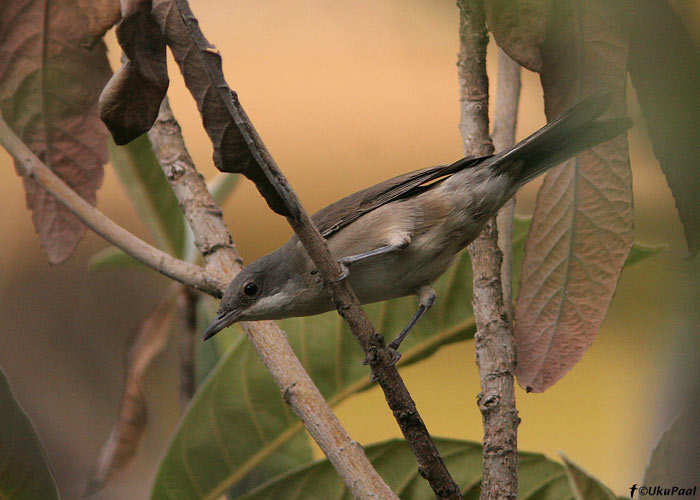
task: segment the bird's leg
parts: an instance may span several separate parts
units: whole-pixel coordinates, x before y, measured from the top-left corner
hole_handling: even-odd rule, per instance
[[[436,293],[433,287],[429,286],[423,286],[418,290],[417,294],[419,298],[419,305],[416,312],[398,336],[387,346],[392,351],[392,360],[391,365],[395,364],[401,358],[401,354],[397,350],[400,345],[410,331],[430,308],[433,304],[436,298]],[[367,364],[367,359],[363,360],[363,364]]]

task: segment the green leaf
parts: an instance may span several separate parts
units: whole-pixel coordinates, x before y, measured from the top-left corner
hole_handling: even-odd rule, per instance
[[[90,259],[88,263],[88,269],[92,271],[99,271],[111,269],[115,269],[139,267],[145,268],[145,265],[141,262],[135,259],[117,247],[109,246],[94,254]]]
[[[291,458],[283,449],[289,441],[302,434],[302,425],[284,403],[277,388],[244,337],[230,330],[213,337],[216,342],[235,342],[200,388],[182,421],[160,466],[152,494],[152,499],[177,499],[215,498],[236,484],[238,492],[248,491],[240,483],[251,471],[257,471],[259,481],[271,477],[260,471],[287,470],[272,463],[284,457],[288,468],[305,463],[303,452]],[[334,311],[318,316],[283,320],[279,322],[295,351],[330,405],[334,406],[351,396],[370,387],[368,368],[360,364],[364,355],[342,320]],[[472,338],[475,330],[471,309],[472,291],[471,262],[464,251],[454,264],[435,284],[438,300],[402,344],[400,367],[414,363],[430,355],[442,346]],[[397,334],[416,310],[417,302],[413,296],[365,306],[374,326],[389,338]],[[514,270],[519,270],[529,219],[516,219],[514,233]],[[215,349],[200,349],[200,362],[205,364],[204,372],[224,346],[218,343]],[[200,321],[206,325],[217,306],[208,301],[208,311]]]
[[[242,493],[270,477],[308,461],[309,453],[298,448],[289,450],[290,443],[306,439],[302,425],[289,409],[267,371],[259,361],[245,337],[240,336],[198,391],[168,449],[159,469],[152,494],[152,499],[215,499],[235,485],[237,493]],[[284,320],[279,322],[305,367],[332,406],[352,395],[371,387],[368,368],[360,363],[364,354],[340,317],[334,312],[317,316]],[[402,345],[402,367],[424,358],[445,344],[472,338],[475,328],[470,308],[471,298],[471,265],[465,251],[436,284],[439,300],[410,334]],[[366,306],[367,311],[377,329],[390,337],[397,334],[417,307],[416,298],[409,297]],[[216,336],[231,336],[230,331]],[[249,476],[254,471],[255,479]]]
[[[664,244],[658,245],[648,245],[636,242],[635,242],[625,262],[625,266],[629,266],[659,253],[668,249],[668,246]]]
[[[145,134],[124,146],[116,146],[110,139],[109,150],[112,164],[134,206],[154,237],[158,246],[165,251],[178,257],[182,257],[184,252],[185,222],[177,201],[166,179],[152,150],[149,138]]]
[[[613,494],[611,490],[568,459],[563,453],[560,453],[564,466],[571,490],[572,490],[575,500],[616,500],[617,497]]]
[[[11,389],[2,369],[0,369],[0,498],[16,500],[59,500],[59,495],[44,449],[33,425],[12,394]]]
[[[313,500],[321,498],[325,500],[341,500],[351,498],[349,493],[327,460],[321,460],[304,465],[277,477],[238,499],[243,500],[274,500],[282,498],[286,500]],[[393,491],[403,500],[433,500],[435,497],[427,482],[420,477],[415,464],[415,459],[410,449],[403,440],[394,439],[368,446],[364,449],[371,462]],[[544,455],[531,453],[520,453],[518,466],[519,486],[518,500],[572,500],[572,493],[567,482],[566,474],[561,464],[548,459]],[[482,461],[482,447],[478,443],[440,438],[434,440],[465,499],[479,499]]]

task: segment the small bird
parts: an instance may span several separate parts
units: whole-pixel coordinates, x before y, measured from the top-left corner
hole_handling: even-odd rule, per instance
[[[539,130],[510,148],[492,156],[466,157],[450,165],[425,168],[398,176],[350,195],[317,212],[312,219],[328,243],[330,250],[344,267],[344,274],[361,303],[366,304],[409,295],[418,295],[418,309],[401,333],[388,346],[393,350],[395,363],[400,356],[396,350],[409,331],[437,299],[432,284],[451,264],[459,252],[476,238],[485,224],[521,186],[540,174],[585,150],[614,138],[632,126],[628,117],[600,119],[611,101],[611,92],[599,92],[588,97]],[[335,309],[324,282],[297,237],[293,236],[283,246],[251,263],[236,276],[226,289],[218,313],[203,333],[204,341],[234,322],[314,315]]]

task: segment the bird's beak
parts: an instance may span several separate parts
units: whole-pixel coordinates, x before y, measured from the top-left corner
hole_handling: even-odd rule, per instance
[[[209,324],[203,334],[202,339],[204,341],[210,338],[225,328],[238,321],[242,314],[242,312],[236,309],[233,310],[220,312]]]

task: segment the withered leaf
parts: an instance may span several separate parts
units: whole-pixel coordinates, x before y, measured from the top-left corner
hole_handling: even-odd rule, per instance
[[[236,94],[228,87],[223,74],[221,57],[215,47],[208,42],[199,28],[197,21],[185,0],[153,0],[153,13],[183,75],[186,85],[195,99],[202,117],[204,127],[212,142],[214,149],[214,163],[219,170],[232,173],[241,173],[252,180],[272,210],[282,215],[297,217],[293,204],[289,203],[290,189],[284,184],[277,166],[269,154],[239,102]],[[279,190],[273,182],[280,186]]]
[[[80,6],[85,12],[88,18],[88,28],[90,33],[94,40],[98,40],[113,26],[121,19],[121,8],[119,0],[78,0]]]
[[[508,55],[512,59],[532,71],[540,71],[542,64],[540,47],[544,41],[545,37],[550,8],[551,0],[486,0],[484,4],[488,27],[497,43]]]
[[[107,158],[106,132],[97,114],[97,97],[111,73],[102,41],[91,47],[86,17],[75,0],[17,0],[0,3],[0,112],[12,128],[42,161],[91,204],[96,204],[96,191],[102,183],[103,173],[102,167]],[[33,211],[32,219],[49,262],[58,264],[69,257],[87,229],[80,221],[31,179],[24,178],[27,206]]]
[[[175,294],[169,292],[144,319],[139,326],[129,348],[126,361],[126,377],[117,420],[107,440],[100,451],[89,480],[86,491],[88,495],[100,490],[133,458],[147,423],[147,413],[146,402],[141,387],[141,383],[146,370],[155,357],[163,351],[169,338],[175,310]]]
[[[517,375],[520,385],[535,392],[542,392],[557,381],[577,363],[592,342],[605,316],[623,265],[633,242],[632,233],[633,218],[631,177],[626,138],[621,136],[584,153],[548,173],[538,194],[532,225],[528,235],[515,314],[515,336],[518,355]],[[546,38],[541,47],[542,62],[541,79],[545,95],[545,111],[550,120],[591,92],[604,88],[615,91],[611,114],[624,115],[627,50],[627,42],[612,3],[605,0],[564,0],[552,3]]]
[[[700,55],[680,19],[667,3],[653,0],[625,0],[619,4],[622,15],[630,40],[629,73],[645,118],[649,136],[652,142],[654,151],[674,198],[691,256],[696,256],[700,248],[700,171],[697,154],[700,143]]]
[[[134,1],[126,3],[122,19],[117,28],[117,38],[128,60],[110,80],[100,96],[100,115],[112,134],[116,144],[121,145],[126,144],[150,129],[157,118],[160,105],[167,92],[169,81],[167,72],[166,45],[158,25],[152,15],[150,1]]]

